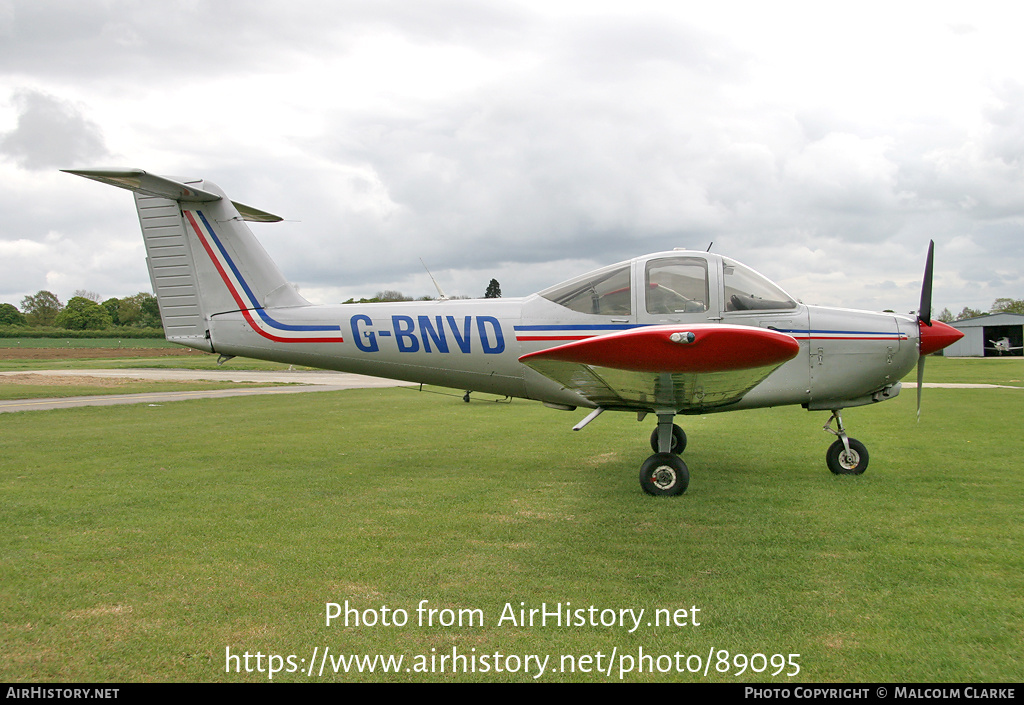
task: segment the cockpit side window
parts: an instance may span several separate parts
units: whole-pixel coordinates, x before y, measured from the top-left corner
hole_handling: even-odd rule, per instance
[[[709,299],[707,262],[703,258],[683,257],[675,257],[649,261],[646,266],[645,304],[647,312],[653,314],[697,313],[706,312]]]
[[[580,313],[603,315],[619,315],[628,316],[632,314],[630,263],[623,263],[592,272],[541,292],[541,296],[555,303]]]
[[[797,304],[788,294],[762,275],[743,265],[723,257],[723,263],[725,298],[725,310],[730,312],[754,310],[778,310],[795,308]]]

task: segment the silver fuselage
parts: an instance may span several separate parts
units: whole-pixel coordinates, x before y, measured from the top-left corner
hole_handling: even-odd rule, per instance
[[[784,310],[728,310],[721,282],[723,258],[713,254],[686,252],[686,257],[706,260],[710,283],[704,312],[651,314],[642,300],[642,286],[635,286],[629,312],[606,315],[579,313],[536,294],[523,298],[297,306],[264,309],[264,313],[282,327],[301,329],[337,329],[339,340],[278,341],[254,329],[252,312],[235,311],[211,316],[208,322],[211,350],[224,355],[234,355],[542,401],[553,405],[593,407],[592,401],[521,364],[521,355],[604,333],[647,325],[721,323],[774,329],[795,337],[801,351],[734,404],[713,409],[678,409],[681,414],[798,404],[810,409],[836,409],[882,401],[899,393],[899,380],[913,369],[919,358],[919,331],[916,317],[796,304]],[[635,281],[643,281],[644,267],[654,260],[680,256],[676,251],[638,257],[629,263]]]

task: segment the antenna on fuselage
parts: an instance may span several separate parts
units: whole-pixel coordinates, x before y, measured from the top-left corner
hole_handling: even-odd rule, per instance
[[[711,248],[713,245],[713,241],[711,241],[706,251],[706,252],[710,253],[711,249]]]
[[[421,263],[434,285],[439,295],[439,300],[448,300],[448,298],[432,275],[427,267],[421,258],[419,258]]]

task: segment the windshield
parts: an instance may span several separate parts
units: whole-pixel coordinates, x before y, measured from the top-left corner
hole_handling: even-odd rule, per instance
[[[555,303],[580,313],[604,315],[631,315],[632,307],[630,262],[613,265],[578,277],[540,292],[541,296]]]

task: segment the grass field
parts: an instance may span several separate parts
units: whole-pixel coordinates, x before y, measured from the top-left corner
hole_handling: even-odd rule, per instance
[[[522,672],[527,654],[550,657],[542,681],[617,681],[626,656],[653,655],[670,673],[624,673],[624,681],[771,681],[1020,682],[1024,677],[1024,491],[1017,472],[1023,391],[926,389],[922,422],[914,423],[914,394],[844,414],[847,426],[871,451],[871,466],[862,477],[833,477],[824,467],[826,415],[792,408],[682,418],[691,442],[684,456],[692,472],[690,490],[679,498],[648,498],[636,483],[652,426],[625,414],[606,414],[578,434],[568,430],[583,414],[558,413],[528,402],[465,404],[454,398],[390,389],[0,415],[0,556],[0,681],[266,681],[270,654],[294,657],[274,681],[530,681],[538,669]],[[646,610],[640,627],[497,624],[506,604],[527,609],[569,603],[575,608]],[[403,655],[399,673],[304,673],[325,646],[331,655]],[[324,624],[325,604],[347,602],[358,610],[406,609],[410,622],[403,626]],[[437,673],[440,657],[461,654],[519,656],[519,672]],[[1022,369],[935,358],[928,361],[929,380],[974,365],[971,381],[1010,383]],[[479,609],[483,625],[418,626],[416,608],[422,599],[435,609]],[[699,626],[646,626],[654,609],[689,610],[696,605]],[[261,653],[263,672],[225,672],[227,649],[234,655]],[[772,677],[771,655],[798,654],[799,675]],[[690,669],[713,654],[707,676]]]
[[[1019,357],[975,358],[946,358],[945,357],[928,357],[925,366],[925,383],[975,383],[995,384],[1024,387],[1024,358]],[[909,382],[916,381],[916,370],[904,379]]]
[[[214,370],[218,368],[218,356],[184,348],[164,340],[144,339],[119,341],[108,339],[55,340],[51,339],[0,339],[0,371],[26,371],[48,369],[110,369],[138,368]],[[288,370],[289,365],[243,358],[232,358],[229,363],[232,370]],[[294,369],[309,369],[298,366]]]
[[[81,349],[96,348],[173,348],[182,349],[180,346],[161,338],[141,338],[137,339],[127,338],[121,339],[99,338],[66,339],[54,338],[0,338],[0,348],[23,348],[27,349],[40,348],[77,348]]]
[[[105,379],[85,377],[61,377],[41,379],[34,375],[18,375],[13,376],[0,376],[0,400],[42,399],[105,395],[144,394],[166,392],[176,392],[278,386],[274,383],[202,381],[153,381],[129,378]]]

